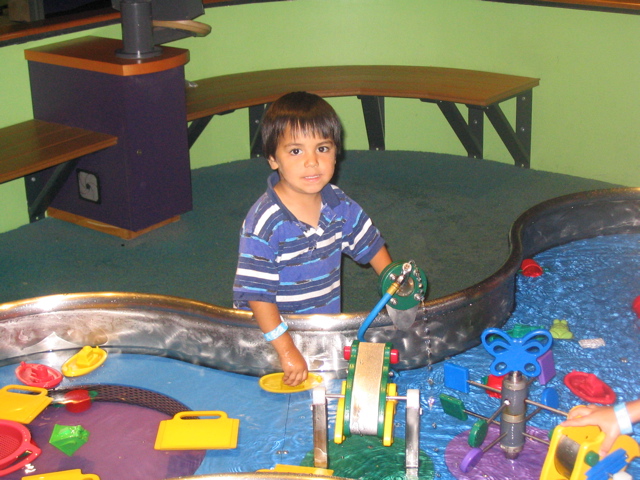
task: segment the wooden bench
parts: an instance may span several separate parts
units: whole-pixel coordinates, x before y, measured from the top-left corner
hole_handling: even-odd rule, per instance
[[[249,108],[251,155],[259,155],[261,148],[259,132],[261,119],[267,106],[282,95],[292,91],[308,91],[324,97],[356,96],[361,100],[370,149],[384,150],[385,146],[384,97],[417,99],[437,104],[471,158],[483,158],[483,121],[485,113],[513,158],[515,165],[528,168],[530,164],[532,103],[532,89],[539,84],[539,79],[486,72],[450,68],[382,65],[384,66],[340,66],[291,68],[242,73],[202,79],[194,82],[197,86],[187,88],[187,119],[189,123],[189,146],[193,145],[213,116],[228,113],[240,108]],[[515,128],[510,124],[499,104],[517,96]],[[455,103],[464,104],[469,108],[466,120]]]
[[[471,158],[483,158],[483,121],[486,114],[518,166],[529,168],[530,162],[532,103],[532,89],[539,84],[539,79],[477,71],[432,67],[392,66],[336,66],[332,67],[311,67],[271,70],[228,75],[199,80],[196,87],[187,88],[187,113],[189,146],[193,145],[213,116],[228,113],[240,108],[249,108],[251,155],[258,156],[261,150],[260,123],[267,106],[285,93],[302,90],[312,92],[324,97],[356,96],[361,100],[370,149],[385,150],[384,97],[411,98],[437,104]],[[46,209],[74,168],[79,157],[115,145],[118,138],[110,135],[38,120],[31,120],[0,129],[0,183],[26,176],[44,169],[55,167],[52,174],[45,180],[34,177],[25,178],[30,221],[42,219]],[[517,96],[515,129],[510,123],[498,104]],[[456,103],[468,106],[467,120],[460,112]]]
[[[74,168],[79,157],[104,149],[117,143],[117,137],[110,135],[38,120],[31,120],[0,129],[0,183],[20,178],[45,169],[55,167],[52,174],[44,184],[25,177],[30,220],[34,221],[43,218],[46,209],[52,199]]]

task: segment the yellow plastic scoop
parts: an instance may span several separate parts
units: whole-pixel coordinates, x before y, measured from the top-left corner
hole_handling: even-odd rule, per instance
[[[154,448],[158,450],[194,450],[217,449],[227,449],[236,448],[237,444],[239,424],[239,419],[228,418],[227,413],[220,411],[187,411],[177,413],[172,419],[161,421],[159,427]],[[197,417],[215,417],[213,418],[195,418]]]
[[[302,383],[294,387],[284,384],[282,380],[284,375],[283,371],[276,373],[266,375],[260,378],[259,383],[260,387],[269,392],[274,393],[290,393],[299,392],[315,388],[323,382],[323,378],[319,375],[314,373],[309,373],[307,379]]]
[[[24,385],[6,385],[0,389],[0,419],[5,420],[9,420],[24,424],[28,424],[36,417],[52,402],[52,398],[48,396],[48,390],[44,388]]]

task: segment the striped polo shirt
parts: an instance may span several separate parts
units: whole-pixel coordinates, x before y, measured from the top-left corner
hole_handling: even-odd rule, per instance
[[[281,202],[274,190],[279,178],[276,171],[269,176],[267,190],[250,209],[241,228],[238,264],[234,284],[234,308],[249,309],[248,301],[260,301],[277,304],[281,313],[340,313],[341,254],[345,254],[362,264],[368,263],[385,243],[379,231],[361,207],[336,186],[329,184],[321,190],[322,208],[318,227],[314,228],[298,220]]]

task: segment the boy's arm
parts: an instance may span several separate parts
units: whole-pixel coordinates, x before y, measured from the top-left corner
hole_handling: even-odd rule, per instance
[[[369,263],[376,273],[380,275],[382,272],[392,261],[391,257],[387,250],[386,246],[383,245],[380,249],[374,256]]]
[[[283,379],[283,383],[290,386],[294,386],[298,385],[306,380],[308,373],[308,368],[305,360],[295,345],[289,333],[286,332],[270,342],[277,352],[284,374]],[[264,334],[272,331],[282,322],[279,310],[276,304],[258,301],[248,301],[249,305],[257,322]]]

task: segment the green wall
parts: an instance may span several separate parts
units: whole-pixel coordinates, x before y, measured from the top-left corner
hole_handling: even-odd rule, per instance
[[[185,69],[189,80],[216,75],[264,69],[314,65],[347,64],[376,64],[429,65],[482,70],[541,78],[541,85],[534,90],[532,168],[596,179],[631,186],[640,186],[640,34],[640,16],[469,0],[299,0],[210,8],[198,20],[212,25],[212,33],[204,38],[190,38],[171,45],[190,49],[192,59]],[[466,154],[435,105],[404,99],[387,99],[387,149]],[[27,68],[23,49],[87,34],[119,38],[119,26],[114,26],[1,49],[0,127],[31,118]],[[192,169],[249,157],[247,110],[215,118],[192,149]],[[0,232],[15,228],[27,222],[26,207],[22,179],[0,186]],[[331,99],[342,119],[346,129],[346,147],[353,150],[368,148],[359,103],[355,98]],[[510,156],[487,121],[485,145],[485,158],[512,164]],[[512,119],[514,107],[509,101],[504,109]]]

